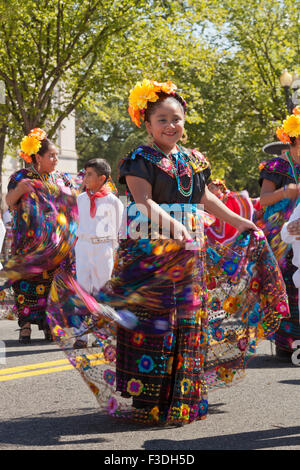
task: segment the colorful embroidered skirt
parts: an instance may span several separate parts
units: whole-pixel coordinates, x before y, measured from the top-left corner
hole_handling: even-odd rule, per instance
[[[8,261],[0,272],[0,277],[3,281],[0,294],[1,306],[1,318],[13,319],[18,318],[20,327],[27,322],[38,324],[40,328],[45,328],[47,300],[54,272],[62,262],[71,266],[71,248],[74,244],[76,239],[77,216],[76,195],[74,191],[66,187],[59,187],[36,180],[28,182],[29,187],[28,192],[21,200],[15,213],[12,225],[13,241],[12,254]],[[10,295],[13,290],[14,296]]]
[[[137,239],[129,238],[121,241],[113,277],[95,298],[85,292],[77,283],[68,267],[67,257],[75,238],[76,226],[75,198],[49,187],[37,186],[32,182],[32,190],[22,203],[27,217],[23,218],[28,231],[34,226],[38,231],[22,252],[16,253],[1,272],[3,278],[7,279],[6,287],[17,281],[31,279],[45,271],[55,270],[47,307],[47,318],[55,339],[95,395],[102,410],[115,417],[124,417],[152,424],[167,423],[184,424],[207,416],[207,390],[230,385],[243,377],[247,361],[254,355],[258,341],[272,336],[279,326],[282,318],[289,315],[283,279],[275,259],[263,234],[254,232],[241,234],[230,249],[218,244],[199,246],[197,250],[188,250],[175,240]],[[83,325],[97,343],[83,349],[75,349],[74,343]],[[46,209],[51,204],[51,211]]]
[[[47,300],[53,278],[53,271],[48,272],[46,271],[42,274],[33,278],[20,280],[15,282],[12,287],[14,293],[16,310],[16,314],[19,326],[21,327],[28,322],[32,324],[37,324],[40,329],[45,329],[47,323],[46,316],[46,310]]]
[[[278,329],[274,338],[276,346],[285,351],[291,352],[297,348],[293,343],[300,340],[300,326],[298,300],[298,289],[294,286],[293,275],[297,268],[292,264],[293,252],[290,245],[282,241],[280,233],[284,223],[288,221],[294,209],[296,201],[285,199],[267,208],[262,218],[255,222],[264,232],[281,270],[285,284],[288,298],[290,313],[290,317],[282,321],[279,329]]]
[[[277,264],[262,233],[242,233],[231,250],[216,243],[198,251],[186,250],[175,240],[123,240],[120,245],[113,279],[107,283],[96,298],[98,302],[112,306],[122,315],[122,308],[134,312],[138,320],[137,326],[130,330],[107,320],[97,312],[89,295],[80,290],[76,282],[62,272],[57,276],[52,285],[48,310],[48,319],[56,340],[97,398],[101,410],[115,417],[124,417],[146,423],[188,423],[206,416],[208,407],[207,390],[233,384],[243,377],[247,362],[255,353],[258,342],[273,335],[278,327],[283,316],[289,315],[283,280]],[[73,347],[76,337],[76,326],[78,322],[85,324],[86,328],[97,340],[98,345],[79,350]],[[168,330],[163,334],[156,331],[161,322],[168,325]]]
[[[276,332],[274,339],[275,339],[275,343],[279,348],[292,353],[297,347],[296,342],[300,340],[300,322],[299,317],[298,288],[296,288],[293,279],[293,275],[297,269],[292,262],[293,254],[293,250],[289,250],[281,264],[281,269],[286,288],[290,312],[290,318],[282,320],[280,327]]]

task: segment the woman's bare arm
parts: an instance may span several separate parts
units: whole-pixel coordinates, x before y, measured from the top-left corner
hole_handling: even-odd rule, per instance
[[[205,209],[210,213],[214,215],[219,219],[220,219],[236,228],[240,232],[251,229],[258,230],[253,222],[240,216],[232,211],[223,204],[215,195],[210,192],[205,185],[205,190],[204,194],[201,199],[201,203],[203,204]]]
[[[29,191],[29,188],[26,180],[21,180],[18,184],[15,189],[10,190],[6,196],[6,202],[9,208],[12,209],[14,208],[20,199],[25,193]]]
[[[263,206],[269,206],[274,204],[286,198],[292,199],[292,200],[297,198],[300,192],[300,185],[291,183],[282,188],[276,189],[275,182],[265,179],[264,179],[262,184],[260,196],[260,204]]]
[[[126,178],[126,182],[135,202],[139,207],[143,214],[156,223],[161,227],[170,227],[171,235],[175,238],[181,240],[190,240],[191,237],[184,225],[180,223],[160,207],[152,198],[152,186],[147,180],[134,176],[127,175]]]

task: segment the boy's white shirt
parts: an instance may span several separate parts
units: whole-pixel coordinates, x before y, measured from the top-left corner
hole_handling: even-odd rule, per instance
[[[298,204],[291,215],[289,221],[284,224],[281,230],[281,237],[284,242],[292,245],[293,253],[293,257],[292,262],[298,269],[293,276],[293,281],[296,287],[300,289],[300,240],[296,240],[295,236],[289,234],[287,228],[289,223],[296,220],[300,218],[300,204]]]
[[[120,200],[115,195],[111,193],[104,197],[95,199],[96,213],[94,219],[90,215],[90,199],[86,192],[84,192],[77,197],[77,202],[79,214],[79,222],[77,232],[77,236],[84,235],[94,237],[109,237],[113,240],[117,241],[119,229],[120,230],[124,207]]]
[[[93,219],[90,214],[90,199],[87,193],[82,193],[77,197],[77,201],[79,216],[79,220],[77,232],[78,240],[75,246],[76,264],[76,271],[77,279],[80,285],[91,294],[98,291],[110,278],[113,269],[114,255],[114,250],[117,246],[118,242],[118,233],[120,229],[124,210],[124,206],[121,202],[115,195],[111,193],[101,198],[95,198],[96,213]],[[81,334],[80,339],[88,342],[88,335],[84,334],[85,328],[84,322],[82,325],[74,329],[77,335]],[[108,237],[111,239],[95,244],[88,240],[89,237]],[[84,239],[80,240],[80,235],[84,235]]]

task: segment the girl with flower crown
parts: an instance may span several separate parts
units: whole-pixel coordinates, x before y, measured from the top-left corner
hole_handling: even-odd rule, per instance
[[[184,132],[185,103],[172,82],[161,83],[146,80],[136,85],[130,95],[129,113],[133,121],[140,127],[142,119],[152,140],[152,145],[141,145],[129,153],[119,164],[119,180],[128,190],[127,225],[119,241],[118,256],[112,278],[95,297],[97,301],[117,309],[120,320],[116,329],[91,321],[89,331],[96,336],[101,351],[99,360],[87,349],[74,352],[69,348],[71,323],[65,311],[70,299],[79,297],[87,305],[87,297],[69,277],[59,276],[49,298],[48,317],[55,333],[55,338],[95,395],[102,409],[115,417],[130,417],[141,422],[183,424],[207,417],[207,390],[230,385],[242,377],[246,362],[255,352],[257,340],[265,338],[278,328],[282,313],[288,314],[282,278],[279,269],[262,233],[256,232],[254,224],[231,211],[206,188],[211,167],[205,157],[196,150],[188,150],[179,144]],[[196,206],[203,203],[206,210],[234,226],[241,234],[231,251],[220,244],[203,245],[203,222],[208,223],[209,217]],[[137,323],[128,325],[128,311],[136,315]]]
[[[13,241],[12,256],[22,256],[20,266],[25,264],[29,246],[38,245],[38,241],[42,238],[46,227],[50,233],[50,224],[53,223],[54,209],[50,204],[50,199],[45,210],[49,212],[44,227],[41,220],[37,221],[37,214],[41,208],[30,184],[32,180],[38,185],[49,183],[55,187],[71,187],[71,183],[65,175],[55,170],[58,160],[56,147],[47,137],[45,132],[41,129],[36,128],[31,131],[28,136],[24,137],[21,143],[20,157],[27,163],[29,167],[16,171],[10,178],[6,201],[13,214],[12,228],[13,232]],[[52,341],[52,338],[45,314],[47,300],[53,276],[54,269],[46,270],[35,276],[31,273],[30,278],[14,280],[13,287],[20,331],[19,342],[25,344],[31,343],[31,324],[37,324],[39,328],[44,330],[45,340]],[[34,209],[33,217],[28,214],[28,194],[32,194],[31,209]],[[35,222],[40,223],[42,226],[32,226]]]
[[[279,264],[285,281],[289,301],[290,313],[290,318],[283,320],[275,336],[276,354],[278,359],[286,360],[290,362],[292,353],[296,346],[293,347],[293,343],[300,340],[300,332],[298,298],[298,290],[293,283],[293,275],[297,269],[292,263],[293,252],[290,245],[281,240],[280,232],[283,226],[289,219],[295,207],[299,203],[300,186],[300,106],[297,106],[284,122],[282,126],[277,128],[276,134],[280,141],[289,145],[289,150],[282,152],[281,156],[260,163],[260,177],[259,181],[261,186],[260,202],[264,209],[263,219],[257,221],[258,226],[262,227]]]

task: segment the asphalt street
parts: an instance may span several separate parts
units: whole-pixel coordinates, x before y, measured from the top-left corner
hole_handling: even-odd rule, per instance
[[[32,344],[28,346],[20,345],[17,340],[18,335],[16,322],[4,320],[0,322],[0,450],[7,450],[114,450],[189,450],[193,451],[210,450],[300,450],[300,366],[279,362],[273,355],[271,343],[266,341],[259,346],[257,357],[250,361],[246,377],[242,382],[232,387],[211,392],[209,396],[209,413],[206,420],[198,421],[183,427],[145,427],[116,420],[100,413],[95,399],[82,380],[78,372],[69,365],[64,355],[55,344],[46,343],[43,339],[43,333],[33,328]]]

